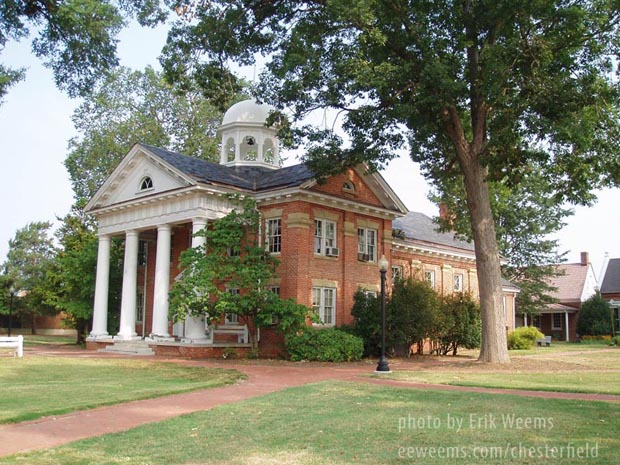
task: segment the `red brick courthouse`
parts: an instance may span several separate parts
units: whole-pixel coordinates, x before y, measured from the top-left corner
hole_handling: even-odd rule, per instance
[[[219,355],[224,347],[233,346],[242,350],[248,346],[247,329],[234,320],[208,327],[203,319],[190,318],[183,324],[174,324],[168,320],[168,290],[179,272],[178,261],[180,253],[189,247],[200,245],[203,239],[192,234],[226,215],[233,208],[225,194],[236,193],[253,196],[261,210],[263,243],[280,261],[277,280],[270,284],[284,298],[292,297],[316,310],[326,326],[352,323],[353,294],[360,288],[376,292],[380,285],[378,261],[383,254],[390,263],[392,276],[403,275],[427,280],[434,288],[443,292],[478,291],[473,245],[455,240],[451,234],[437,233],[430,217],[409,211],[379,173],[367,174],[363,165],[332,177],[324,184],[318,184],[310,170],[302,164],[280,168],[279,146],[274,130],[264,125],[270,108],[248,100],[231,107],[224,116],[221,127],[221,156],[219,165],[143,144],[135,145],[86,207],[99,222],[99,244],[93,326],[88,342],[90,348],[141,339],[156,352],[193,356]],[[111,238],[119,236],[126,240],[119,333],[114,335],[107,334],[108,282]],[[514,328],[514,299],[518,290],[506,282],[504,304],[507,328]],[[262,354],[275,353],[273,329],[263,327],[259,344]]]

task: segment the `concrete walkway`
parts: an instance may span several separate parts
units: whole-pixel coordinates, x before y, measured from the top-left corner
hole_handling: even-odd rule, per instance
[[[474,392],[552,398],[609,401],[620,402],[620,396],[495,389],[422,384],[376,379],[362,376],[373,372],[374,365],[350,365],[312,366],[281,364],[235,364],[206,361],[173,360],[157,357],[157,359],[195,366],[232,368],[243,372],[248,378],[238,384],[145,400],[124,403],[52,417],[46,417],[31,421],[7,425],[0,425],[0,457],[18,453],[54,447],[77,440],[130,429],[137,426],[211,408],[215,406],[239,401],[296,386],[328,380],[353,381],[417,389]],[[116,356],[84,351],[73,353],[66,350],[39,350],[39,355],[56,356],[101,357],[111,358]]]

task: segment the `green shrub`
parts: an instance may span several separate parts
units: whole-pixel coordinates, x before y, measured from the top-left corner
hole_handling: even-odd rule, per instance
[[[619,335],[612,338],[611,343],[612,344],[616,346],[620,346],[620,335]]]
[[[577,323],[577,331],[580,336],[592,335],[593,336],[612,334],[612,324],[611,311],[609,303],[603,299],[599,293],[591,297],[582,304]]]
[[[386,342],[388,346],[404,348],[407,354],[413,344],[417,344],[419,354],[423,354],[424,341],[428,338],[433,338],[439,315],[439,296],[425,281],[415,280],[410,277],[405,280],[397,280],[393,286],[390,298],[387,307],[387,325]]]
[[[450,352],[455,356],[460,347],[471,349],[479,348],[481,344],[481,326],[480,309],[478,303],[470,293],[460,293],[447,294],[440,298],[440,307],[435,329],[432,335],[438,345],[439,354],[446,355]]]
[[[376,296],[366,293],[363,290],[359,289],[354,295],[354,304],[351,310],[351,314],[354,319],[354,324],[351,332],[349,329],[341,328],[345,331],[355,335],[361,337],[364,343],[364,355],[369,356],[374,356],[379,355],[380,351],[381,337],[381,314],[380,301]]]
[[[286,349],[292,361],[300,361],[305,360],[309,361],[340,362],[360,360],[364,349],[363,340],[356,336],[334,328],[316,329],[312,327],[308,327],[295,334],[286,336]]]
[[[538,329],[532,326],[527,326],[525,327],[520,327],[509,333],[507,338],[508,342],[508,350],[526,350],[532,348],[537,340],[546,337]]]

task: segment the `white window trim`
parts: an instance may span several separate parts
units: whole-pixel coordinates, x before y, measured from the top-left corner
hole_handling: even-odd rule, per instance
[[[337,248],[337,222],[321,218],[315,218],[313,237],[313,251],[315,255],[326,255],[326,250],[328,247],[333,248]],[[328,239],[327,235],[327,225],[333,226],[333,237]],[[317,223],[321,224],[320,230],[321,234],[317,236]],[[319,249],[317,252],[316,242],[319,238]],[[329,239],[333,242],[329,245],[327,245]]]
[[[541,329],[542,326],[541,315],[533,315],[532,318],[532,325],[537,328],[540,329]]]
[[[562,313],[557,313],[557,312],[552,314],[552,330],[561,330],[562,328]],[[555,320],[557,314],[559,317],[560,324],[558,328],[558,326],[556,326],[556,322]]]
[[[141,192],[146,192],[154,190],[154,182],[152,176],[148,175],[146,175],[142,177],[138,186],[138,191]],[[147,187],[143,187],[146,183]],[[147,185],[150,184],[150,186]]]
[[[282,249],[282,225],[281,216],[276,218],[268,218],[266,221],[266,247],[268,252],[274,254],[280,254]],[[271,239],[275,237],[279,237],[279,243],[278,241],[279,250],[271,250],[274,243]],[[271,224],[277,222],[278,226],[279,234],[272,234]]]
[[[337,295],[336,288],[328,287],[324,287],[314,286],[312,289],[312,303],[313,309],[318,315],[321,321],[321,322],[314,325],[327,326],[335,326],[336,320],[336,299]],[[326,307],[325,309],[326,294],[332,293],[331,322],[325,324]],[[319,300],[318,305],[315,305],[315,291],[319,291]]]
[[[402,279],[403,277],[403,266],[393,265],[391,267],[391,283],[393,284],[395,283],[397,279]]]
[[[377,262],[378,235],[378,231],[377,229],[358,227],[358,253],[361,254],[368,255],[369,262]],[[369,232],[372,232],[374,236],[374,242],[371,254],[369,251]],[[363,237],[363,241],[360,245],[360,236]],[[363,234],[360,234],[360,231],[363,231]]]
[[[424,273],[424,277],[425,281],[429,284],[432,289],[435,289],[435,274],[434,270],[425,270]]]
[[[456,292],[463,292],[464,286],[464,278],[463,274],[459,273],[455,273],[453,276],[453,291]]]

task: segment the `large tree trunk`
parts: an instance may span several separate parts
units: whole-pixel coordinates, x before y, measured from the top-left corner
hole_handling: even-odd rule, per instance
[[[506,324],[503,311],[503,295],[501,281],[500,257],[494,221],[491,208],[489,190],[487,182],[487,169],[481,166],[476,156],[470,153],[465,157],[459,157],[463,171],[469,212],[475,247],[477,272],[479,285],[482,327],[482,343],[479,361],[491,363],[508,363],[510,360],[508,355],[506,333]]]

